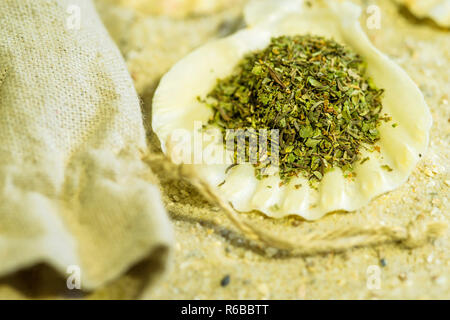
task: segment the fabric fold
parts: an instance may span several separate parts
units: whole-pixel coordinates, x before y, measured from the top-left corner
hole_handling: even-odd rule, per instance
[[[141,159],[148,151],[139,100],[122,57],[100,21],[90,0],[4,0],[0,4],[0,276],[5,277],[14,272],[42,263],[47,264],[67,278],[67,267],[74,265],[80,267],[82,290],[93,291],[114,281],[140,262],[149,259],[164,268],[149,268],[155,270],[153,276],[159,276],[167,264],[173,237],[169,220],[162,203],[157,180],[149,168]]]

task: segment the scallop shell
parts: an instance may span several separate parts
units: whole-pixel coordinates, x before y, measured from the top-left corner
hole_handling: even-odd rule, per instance
[[[419,18],[429,18],[435,21],[439,25],[443,27],[450,28],[450,0],[397,0],[397,2],[407,7],[410,11],[414,15]]]
[[[394,189],[404,183],[427,148],[432,120],[429,110],[420,91],[404,70],[397,65],[372,45],[358,23],[361,8],[351,3],[328,2],[322,6],[305,7],[278,15],[269,21],[257,24],[228,37],[211,42],[194,51],[176,64],[162,79],[154,95],[152,126],[161,142],[162,150],[175,162],[184,162],[221,198],[231,202],[235,209],[246,212],[256,210],[272,217],[283,217],[289,215],[297,215],[309,220],[315,220],[330,212],[339,210],[352,211],[360,208],[376,196]],[[239,164],[228,170],[229,163],[218,163],[178,157],[180,151],[173,147],[173,141],[189,146],[193,152],[203,151],[207,154],[219,153],[225,148],[214,139],[202,144],[197,142],[201,124],[206,124],[213,111],[198,101],[198,97],[205,97],[216,84],[217,79],[227,77],[243,57],[250,52],[263,49],[269,44],[271,37],[295,34],[312,34],[327,37],[349,46],[368,62],[367,73],[379,87],[386,89],[383,101],[383,112],[392,117],[393,122],[383,123],[380,128],[381,139],[377,142],[380,152],[367,153],[371,160],[355,165],[356,177],[346,178],[338,167],[325,174],[317,189],[312,188],[303,177],[292,179],[288,184],[280,186],[280,179],[277,174],[261,180],[256,180],[252,164]],[[382,169],[386,165],[392,167],[391,171]],[[394,129],[392,123],[398,123]]]

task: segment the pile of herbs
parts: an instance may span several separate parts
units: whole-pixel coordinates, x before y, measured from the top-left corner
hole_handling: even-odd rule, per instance
[[[284,36],[273,38],[266,49],[248,55],[241,61],[232,75],[220,80],[205,100],[215,113],[209,123],[219,126],[226,137],[226,129],[272,129],[279,129],[279,173],[283,182],[287,182],[291,177],[302,174],[311,180],[321,180],[326,171],[336,166],[342,168],[344,172],[351,172],[352,166],[359,158],[362,144],[374,144],[380,137],[378,128],[381,120],[390,120],[381,115],[383,90],[376,87],[371,79],[364,76],[366,65],[360,56],[338,42],[321,37],[308,35],[302,36]],[[258,163],[256,167],[256,176],[261,178],[261,170],[268,164]]]

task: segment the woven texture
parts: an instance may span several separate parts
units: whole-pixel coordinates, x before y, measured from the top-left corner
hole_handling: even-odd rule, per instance
[[[0,5],[0,260],[0,276],[4,277],[17,271],[41,263],[49,266],[65,277],[68,265],[80,266],[82,274],[82,289],[88,291],[97,289],[115,280],[141,261],[150,260],[161,268],[150,268],[156,277],[164,269],[172,240],[170,225],[161,201],[156,179],[141,159],[147,152],[146,139],[138,97],[120,54],[100,21],[90,0],[1,0]]]

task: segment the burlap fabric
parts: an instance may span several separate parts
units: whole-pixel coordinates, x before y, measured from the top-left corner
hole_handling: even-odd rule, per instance
[[[144,274],[141,278],[132,274],[134,290],[128,290],[126,297],[135,297],[165,269],[172,238],[171,228],[161,201],[156,179],[141,159],[147,152],[146,137],[139,101],[128,72],[120,54],[100,21],[90,0],[2,0],[0,4],[0,275],[0,298],[14,297],[14,286],[19,287],[24,280],[17,274],[38,268],[37,275],[56,273],[48,277],[61,282],[53,285],[58,291],[46,291],[46,296],[73,294],[66,287],[66,278],[74,266],[81,270],[82,295],[113,285],[117,279],[138,269]],[[39,285],[48,282],[35,279],[28,284],[31,297],[39,297]]]

